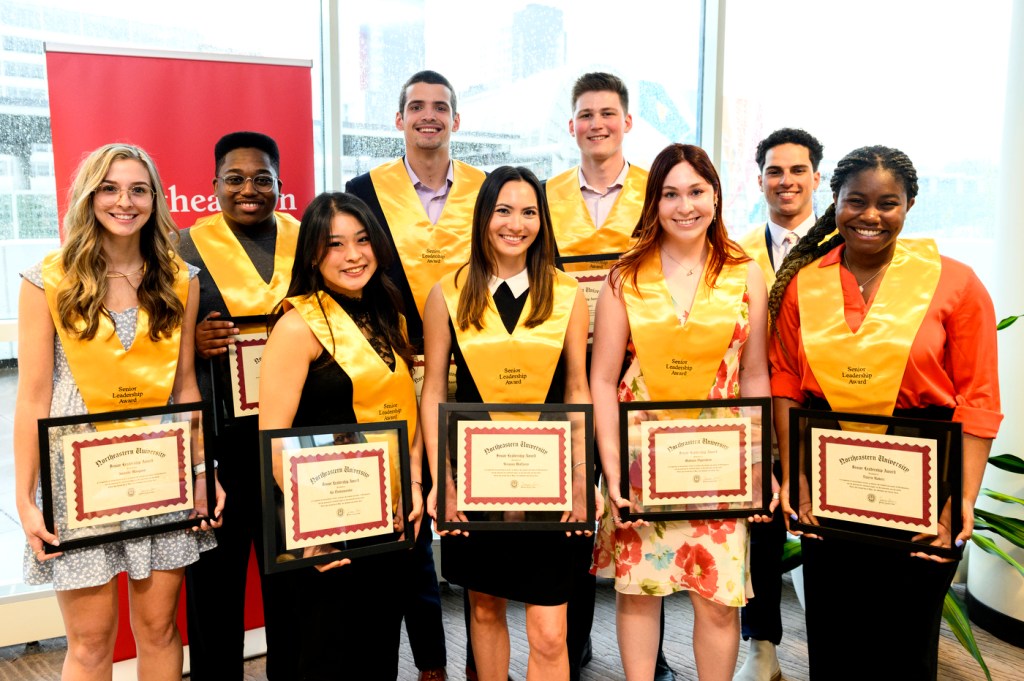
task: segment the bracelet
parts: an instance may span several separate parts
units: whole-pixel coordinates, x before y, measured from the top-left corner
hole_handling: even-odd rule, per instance
[[[205,473],[207,468],[206,462],[204,461],[192,467],[194,478]],[[213,459],[213,468],[216,469],[218,465],[217,461]]]
[[[413,484],[420,486],[421,490],[423,489],[423,486],[421,482],[419,481],[414,480],[410,482]]]
[[[572,470],[574,470],[579,467],[584,465],[585,467],[586,463],[584,460],[583,462],[579,462],[575,464],[572,466]]]

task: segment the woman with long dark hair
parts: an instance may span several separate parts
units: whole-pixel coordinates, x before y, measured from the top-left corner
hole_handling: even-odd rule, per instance
[[[389,420],[405,420],[409,427],[413,506],[408,521],[419,519],[422,507],[420,472],[421,448],[414,384],[411,376],[412,352],[406,335],[398,292],[385,273],[391,257],[386,235],[363,201],[348,193],[323,193],[306,208],[301,221],[290,287],[262,356],[260,390],[260,426],[262,430],[379,421],[386,402]],[[390,680],[397,678],[403,592],[412,577],[405,552],[392,552],[351,560],[347,559],[320,565],[298,582],[297,611],[302,641],[298,677],[305,680],[333,679],[350,674],[352,678]],[[393,499],[400,499],[397,474],[392,476]],[[305,549],[308,554],[334,550],[324,546]],[[402,523],[396,513],[396,530]]]
[[[649,175],[635,246],[614,266],[598,298],[591,375],[598,443],[609,499],[595,545],[596,574],[616,579],[618,640],[627,680],[646,681],[653,678],[658,647],[661,598],[682,590],[689,591],[695,614],[693,647],[698,675],[702,681],[730,681],[738,654],[739,610],[749,596],[746,520],[646,522],[622,522],[619,510],[630,502],[620,496],[620,428],[618,406],[619,401],[697,400],[768,396],[766,287],[760,270],[728,236],[723,222],[720,179],[705,151],[693,145],[672,144],[657,155]],[[630,460],[637,463],[640,453],[631,447]],[[639,491],[639,479],[629,481]]]
[[[17,506],[28,545],[25,554],[25,581],[30,584],[53,583],[69,642],[63,679],[110,679],[118,620],[117,574],[127,572],[132,628],[138,651],[140,680],[180,679],[183,649],[176,625],[176,610],[185,567],[198,559],[200,551],[216,545],[212,532],[193,533],[180,530],[54,554],[43,552],[43,541],[56,546],[59,538],[47,532],[37,501],[40,459],[37,419],[200,401],[192,357],[199,292],[197,273],[177,256],[172,238],[177,236],[154,163],[144,150],[130,145],[110,144],[91,152],[79,166],[69,197],[64,246],[24,273],[19,306],[19,377],[14,439]],[[64,498],[66,484],[60,435],[50,441],[55,498]],[[67,506],[55,504],[57,535],[66,539],[93,528],[68,529]],[[196,475],[195,496],[197,510],[207,507],[205,476],[214,474],[212,466]],[[123,521],[124,529],[163,521],[148,517]],[[127,406],[114,396],[129,385],[135,402]],[[219,493],[213,515],[218,517],[225,501]],[[204,452],[192,452],[198,463]]]
[[[427,503],[433,517],[465,520],[467,516],[456,509],[453,479],[437,480],[437,404],[446,401],[449,357],[454,355],[457,380],[456,401],[482,403],[590,403],[585,367],[589,316],[586,303],[574,280],[553,268],[554,242],[549,216],[538,179],[528,169],[505,166],[493,171],[482,184],[474,209],[470,262],[435,285],[428,297],[424,316],[426,372],[422,394],[422,422],[432,474],[437,481]],[[442,539],[442,572],[449,581],[468,589],[471,612],[471,640],[479,678],[483,681],[504,681],[508,674],[510,647],[505,611],[508,599],[525,602],[529,644],[528,679],[568,679],[569,669],[566,641],[566,604],[573,580],[568,538],[559,532],[520,533],[475,531],[469,536],[447,536]],[[563,520],[586,518],[583,460],[572,461],[573,511],[563,515]],[[499,375],[511,364],[522,381],[510,386]],[[447,484],[447,508],[436,509],[436,489]],[[574,459],[580,456],[579,448],[573,447]],[[524,564],[525,555],[537,558]]]
[[[793,406],[963,422],[963,531],[950,537],[950,499],[943,499],[936,545],[962,544],[972,535],[974,507],[991,445],[1001,421],[997,365],[995,312],[987,291],[970,267],[939,254],[931,239],[898,239],[918,193],[917,172],[907,155],[896,149],[876,145],[853,150],[840,161],[830,179],[834,202],[783,262],[768,301],[773,330],[770,348],[776,431],[781,452],[788,451],[790,410]],[[957,563],[906,550],[878,547],[832,537],[802,540],[810,678],[836,680],[870,677],[928,681],[936,679],[938,634],[944,600]],[[786,516],[814,525],[809,501],[798,509],[789,508],[789,485],[808,485],[804,473],[790,470],[784,455],[783,505]],[[880,641],[895,641],[884,660],[855,654]],[[842,377],[851,366],[866,379],[860,384]]]

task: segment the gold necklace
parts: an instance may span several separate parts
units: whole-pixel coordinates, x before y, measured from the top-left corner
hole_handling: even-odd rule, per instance
[[[145,269],[145,263],[143,266],[134,271],[126,273],[112,270],[108,270],[106,277],[109,278],[123,278],[133,289],[137,290],[138,286],[132,283],[130,278],[144,271]]]
[[[848,259],[846,255],[846,251],[844,248],[843,257],[844,263],[849,272],[854,275],[856,281],[858,281],[858,288],[861,293],[863,293],[865,287],[882,273],[891,264],[891,260],[886,263],[881,267],[870,277],[862,283],[860,283],[855,272],[853,270],[849,263]]]
[[[686,270],[685,275],[687,277],[692,276],[698,267],[702,267],[705,261],[700,258],[697,263],[691,267],[687,268],[687,266],[676,259],[663,248],[662,247],[661,252],[680,267]]]

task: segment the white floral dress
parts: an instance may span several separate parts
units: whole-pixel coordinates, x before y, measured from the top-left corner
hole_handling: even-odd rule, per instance
[[[195,532],[189,529],[179,529],[160,534],[67,551],[53,559],[39,563],[26,543],[23,559],[23,574],[26,583],[32,585],[52,583],[54,590],[61,591],[103,585],[122,571],[135,580],[148,578],[152,570],[170,570],[184,567],[198,560],[200,552],[217,546],[213,531]],[[59,336],[54,334],[54,365],[50,417],[72,416],[88,413],[81,395],[72,375]],[[52,479],[56,498],[63,498],[65,493],[64,467],[60,437],[76,426],[70,426],[52,434],[50,443]],[[134,340],[139,308],[112,313],[117,334],[126,350]],[[122,522],[123,529],[156,522],[166,522],[188,516],[187,510],[174,513]],[[61,504],[55,504],[55,520],[59,537],[69,537],[75,534],[66,527],[67,509]],[[21,273],[24,279],[39,288],[43,287],[41,263]],[[195,277],[200,270],[189,265],[190,278]],[[41,491],[37,495],[37,504],[42,508]]]
[[[616,529],[609,512],[610,504],[606,495],[605,513],[601,520],[595,543],[593,572],[600,577],[615,578],[615,589],[621,593],[663,596],[683,590],[693,591],[707,599],[729,606],[740,607],[753,595],[749,587],[747,521],[742,519],[652,522],[648,526]],[[708,399],[739,398],[740,352],[749,335],[748,295],[744,292],[744,299],[731,342],[721,362],[715,381],[708,394]],[[619,401],[649,401],[650,397],[631,338],[626,349],[630,360],[618,389]],[[630,444],[630,484],[639,494],[639,448]],[[677,315],[684,324],[688,314],[676,305]]]

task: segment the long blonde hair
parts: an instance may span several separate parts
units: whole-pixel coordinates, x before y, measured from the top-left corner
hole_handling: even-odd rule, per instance
[[[121,160],[135,160],[143,164],[148,171],[154,192],[153,213],[141,230],[140,249],[144,262],[144,274],[137,291],[139,305],[149,316],[149,336],[153,340],[169,336],[182,322],[185,308],[173,289],[178,270],[175,246],[179,232],[170,215],[161,181],[154,163],[145,150],[132,145],[115,143],[103,146],[88,154],[79,166],[68,197],[68,208],[64,223],[66,239],[59,255],[64,275],[57,297],[57,312],[62,328],[71,335],[87,340],[95,337],[101,314],[113,319],[102,303],[108,291],[108,264],[102,248],[102,226],[96,218],[93,199],[95,192],[106,176],[112,163]]]

